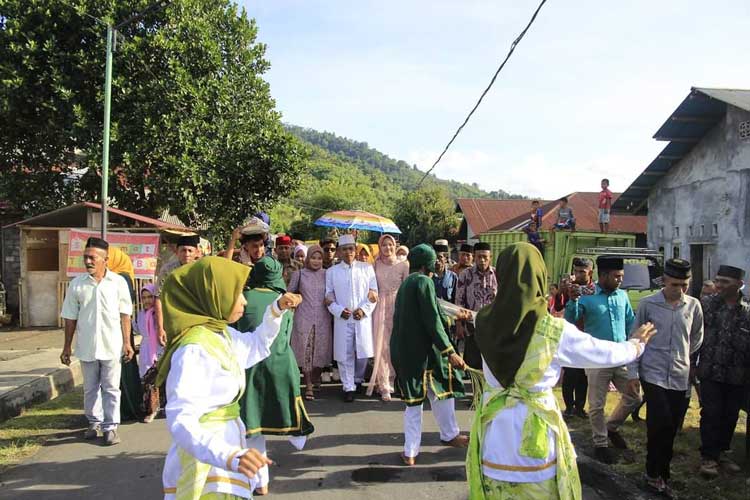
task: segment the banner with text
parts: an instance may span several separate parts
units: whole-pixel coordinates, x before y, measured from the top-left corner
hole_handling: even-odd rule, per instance
[[[107,240],[110,246],[118,248],[129,256],[133,265],[136,279],[153,279],[156,271],[160,239],[160,234],[109,233],[107,233]],[[66,270],[67,276],[72,277],[86,273],[83,260],[83,254],[88,237],[100,237],[100,232],[77,230],[70,229],[67,265]]]

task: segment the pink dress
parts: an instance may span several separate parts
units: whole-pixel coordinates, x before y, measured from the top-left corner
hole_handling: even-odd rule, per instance
[[[409,267],[408,262],[397,262],[391,263],[378,259],[374,265],[378,288],[378,302],[373,317],[374,363],[372,375],[368,387],[367,394],[371,395],[376,387],[382,395],[393,393],[393,385],[395,374],[391,361],[389,345],[393,326],[393,320],[396,296],[399,288],[409,275]]]
[[[303,372],[310,372],[314,368],[324,368],[332,363],[332,317],[325,305],[325,268],[314,272],[306,267],[292,274],[288,288],[289,292],[302,294],[303,300],[294,313],[293,328],[291,343],[298,365]]]

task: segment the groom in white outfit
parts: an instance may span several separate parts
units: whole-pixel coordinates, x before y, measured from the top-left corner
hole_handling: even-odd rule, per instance
[[[377,282],[373,267],[367,263],[356,261],[356,242],[354,236],[346,234],[339,239],[340,263],[328,269],[326,273],[326,296],[329,312],[334,316],[334,358],[337,362],[344,392],[344,401],[352,402],[358,385],[363,383],[368,359],[373,356],[372,317],[376,304],[372,299],[377,293]]]

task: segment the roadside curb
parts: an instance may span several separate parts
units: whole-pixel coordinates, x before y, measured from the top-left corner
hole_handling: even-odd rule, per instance
[[[0,422],[21,414],[23,410],[33,405],[45,402],[55,398],[62,394],[69,392],[75,387],[82,384],[83,380],[80,361],[74,358],[69,367],[52,369],[49,373],[41,375],[37,378],[10,391],[0,396]]]

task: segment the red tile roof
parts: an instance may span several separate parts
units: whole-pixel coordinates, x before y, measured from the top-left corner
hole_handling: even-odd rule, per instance
[[[528,215],[531,211],[531,200],[502,200],[470,198],[459,198],[457,203],[467,222],[474,234],[482,234],[488,231],[502,222],[514,219],[522,215]]]
[[[475,234],[482,234],[486,232],[509,230],[522,224],[529,219],[531,211],[531,200],[498,200],[476,199],[459,199],[457,201],[467,222]],[[598,192],[576,192],[566,196],[576,218],[576,228],[580,231],[598,231]],[[612,215],[610,227],[610,232],[645,234],[647,226],[647,217],[643,216],[621,215]],[[559,200],[540,200],[543,212],[542,229],[548,229],[556,222],[559,205]],[[614,193],[613,202],[619,197],[620,193]]]

